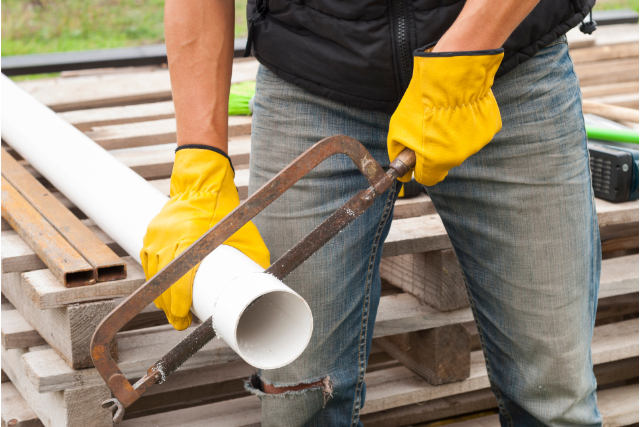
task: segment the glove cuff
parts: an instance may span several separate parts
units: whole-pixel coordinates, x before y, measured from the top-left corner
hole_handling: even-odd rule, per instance
[[[219,192],[225,182],[229,181],[232,187],[235,174],[229,158],[223,151],[213,147],[201,145],[187,145],[177,148],[171,178],[170,191],[170,197],[188,193],[214,194]]]
[[[212,151],[219,154],[223,156],[228,160],[232,170],[235,176],[235,170],[231,160],[227,153],[222,150],[212,146],[196,144],[185,144],[176,148],[175,153],[182,150],[187,149],[202,149]]]
[[[474,106],[489,94],[497,71],[504,55],[504,48],[467,52],[427,52],[423,50],[433,48],[432,44],[414,51],[414,73],[413,78],[418,82],[424,108],[433,112],[441,110],[451,110]]]
[[[415,50],[414,53],[414,57],[445,57],[468,56],[495,55],[498,55],[504,53],[504,49],[502,48],[485,50],[473,51],[440,52],[434,52],[430,51],[436,46],[437,42],[434,42],[429,44]]]

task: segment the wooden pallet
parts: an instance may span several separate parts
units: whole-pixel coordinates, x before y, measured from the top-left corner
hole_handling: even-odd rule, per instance
[[[367,373],[367,399],[362,418],[367,426],[398,426],[495,408],[466,296],[461,292],[448,237],[429,197],[425,195],[397,202],[390,233],[384,245],[381,274],[396,287],[387,284],[379,307],[374,334],[375,339]],[[2,311],[2,366],[8,382],[3,382],[3,423],[28,426],[111,426],[110,414],[98,405],[111,394],[91,364],[88,352],[90,336],[97,324],[117,303],[144,283],[142,268],[63,195],[13,152],[18,160],[128,264],[128,279],[80,288],[64,288],[23,240],[2,220]],[[166,69],[113,73],[20,82],[22,86],[167,195],[175,148],[175,119]],[[243,390],[242,380],[253,372],[223,341],[213,340],[166,383],[153,389],[129,410],[124,425],[208,425],[213,418],[217,424],[233,426],[258,425],[260,420],[260,401]],[[596,206],[606,258],[603,264],[597,325],[593,343],[595,370],[599,382],[612,383],[637,376],[638,356],[638,202],[612,204],[597,199]],[[637,99],[628,96],[637,92],[638,27],[634,36],[609,28],[589,42],[572,35],[569,42],[586,98],[610,99],[611,104],[637,107]],[[151,305],[141,313],[116,337],[119,365],[130,380],[139,377],[189,331],[177,332],[167,325],[163,313]],[[230,153],[237,170],[235,181],[242,199],[247,196],[251,119],[247,117],[230,117]],[[257,65],[252,59],[234,63],[233,82],[254,79]],[[397,350],[417,338],[433,356],[406,358],[410,352]],[[456,336],[456,345],[446,350],[442,336]],[[428,375],[442,367],[450,369],[450,377]],[[443,277],[443,268],[453,273]],[[616,73],[603,71],[614,66]]]

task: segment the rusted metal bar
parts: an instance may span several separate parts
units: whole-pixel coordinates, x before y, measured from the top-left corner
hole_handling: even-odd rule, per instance
[[[126,264],[55,197],[32,175],[9,154],[3,147],[1,155],[2,176],[43,216],[94,269],[96,281],[101,282],[125,279],[127,275]]]
[[[115,335],[127,322],[240,228],[297,182],[301,178],[327,158],[339,153],[348,155],[371,185],[368,189],[362,190],[265,271],[282,279],[303,262],[341,230],[354,220],[372,204],[373,200],[389,188],[399,176],[403,175],[415,164],[415,153],[406,149],[386,173],[370,154],[357,140],[344,136],[333,136],[315,144],[269,181],[240,206],[233,211],[141,287],[105,318],[94,333],[92,344],[92,356],[95,366],[116,397],[103,402],[103,407],[111,409],[114,414],[114,421],[119,422],[124,414],[124,409],[133,403],[153,384],[164,381],[166,375],[176,369],[215,336],[211,317],[184,339],[167,355],[148,370],[147,374],[135,384],[131,385],[106,350]]]
[[[88,285],[95,283],[94,270],[80,254],[25,200],[11,184],[2,177],[1,182],[2,205],[1,210],[2,216],[26,242],[42,260],[56,277],[60,279],[65,286],[72,287]]]

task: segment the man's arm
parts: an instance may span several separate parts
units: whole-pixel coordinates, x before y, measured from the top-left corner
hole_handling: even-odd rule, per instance
[[[455,22],[443,36],[434,48],[433,52],[475,51],[500,48],[515,29],[520,24],[536,5],[539,0],[468,0]]]
[[[234,0],[167,0],[165,4],[165,35],[173,98],[176,113],[178,146],[189,144],[209,145],[227,152],[228,138],[228,105],[233,55],[234,29]]]

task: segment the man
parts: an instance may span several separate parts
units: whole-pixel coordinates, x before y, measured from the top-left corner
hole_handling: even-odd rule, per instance
[[[470,0],[466,1],[404,0],[366,2],[258,0],[249,4],[249,45],[260,62],[253,118],[250,193],[260,186],[318,140],[339,133],[358,139],[384,167],[407,146],[417,151],[416,180],[425,186],[446,228],[463,272],[503,426],[564,425],[600,425],[590,351],[600,271],[599,231],[593,201],[579,89],[564,34],[583,19],[594,2],[587,0]],[[246,386],[262,399],[264,426],[357,426],[366,393],[364,376],[380,294],[379,263],[399,186],[394,186],[365,213],[285,280],[312,308],[315,327],[309,348],[295,361],[284,368],[263,372]],[[177,123],[178,147],[172,178],[170,202],[149,226],[141,259],[149,277],[239,204],[227,151],[227,107],[233,51],[234,5],[231,0],[167,0],[165,12],[166,39]],[[342,155],[327,160],[227,242],[266,267],[367,184],[354,165]],[[192,271],[156,301],[177,329],[187,328],[190,321]]]

